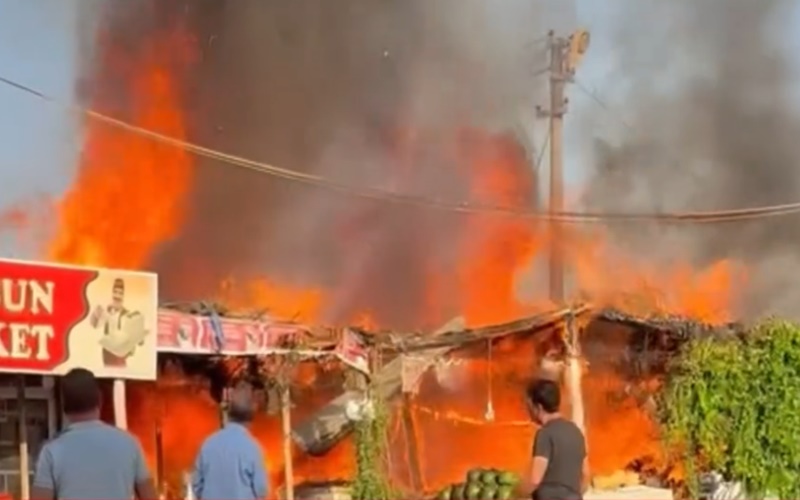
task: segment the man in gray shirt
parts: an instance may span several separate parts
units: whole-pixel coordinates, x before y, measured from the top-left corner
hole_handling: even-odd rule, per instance
[[[537,380],[527,390],[527,402],[529,411],[534,421],[540,425],[534,440],[532,466],[524,484],[525,494],[530,494],[534,500],[581,500],[589,484],[586,442],[582,431],[571,421],[563,418],[559,413],[560,399],[560,390],[556,382],[549,380]]]
[[[100,399],[100,390],[93,373],[85,369],[77,368],[68,372],[61,380],[63,409],[67,420],[67,426],[57,437],[44,445],[38,458],[31,494],[32,500],[130,500],[136,497],[141,500],[156,500],[157,495],[140,446],[136,438],[122,430],[104,423],[99,419]]]

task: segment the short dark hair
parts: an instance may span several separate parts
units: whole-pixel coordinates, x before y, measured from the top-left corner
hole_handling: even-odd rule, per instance
[[[74,368],[62,377],[61,383],[62,403],[64,413],[68,415],[86,413],[98,409],[100,404],[100,389],[94,374],[89,370],[82,368]]]
[[[553,381],[545,379],[537,379],[530,384],[526,391],[527,398],[532,405],[537,406],[541,406],[544,411],[548,413],[556,413],[559,409],[561,400],[560,389],[557,383]]]
[[[251,385],[246,383],[240,383],[230,391],[227,411],[229,420],[238,423],[246,423],[252,421],[254,416],[253,399],[253,390]]]

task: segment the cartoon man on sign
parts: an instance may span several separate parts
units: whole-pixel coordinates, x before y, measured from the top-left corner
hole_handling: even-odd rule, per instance
[[[120,277],[113,281],[112,292],[112,302],[106,306],[97,306],[91,315],[90,322],[93,328],[103,328],[103,336],[100,341],[103,351],[103,364],[107,367],[125,367],[127,358],[133,354],[137,345],[143,345],[144,337],[149,333],[145,328],[143,315],[139,312],[127,310],[124,305],[125,283]]]

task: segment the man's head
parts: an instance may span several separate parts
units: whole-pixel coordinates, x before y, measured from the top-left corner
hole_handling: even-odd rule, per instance
[[[254,400],[252,387],[248,384],[238,384],[229,394],[228,409],[228,417],[231,422],[240,423],[246,423],[252,421],[254,414]]]
[[[112,288],[112,301],[115,306],[122,306],[124,299],[124,295],[125,287],[124,282],[120,277],[114,280]]]
[[[92,372],[83,368],[74,368],[62,377],[61,383],[62,401],[64,413],[71,419],[84,419],[97,418],[99,414],[100,400],[100,390],[96,378]]]
[[[533,420],[540,424],[544,423],[549,417],[558,413],[560,405],[560,389],[555,381],[544,379],[538,379],[529,385],[526,391],[526,398],[529,412]]]

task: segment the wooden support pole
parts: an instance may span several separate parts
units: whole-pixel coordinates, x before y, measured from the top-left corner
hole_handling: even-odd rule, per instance
[[[571,417],[573,421],[581,430],[585,434],[585,418],[584,403],[582,393],[582,369],[580,356],[581,354],[579,338],[579,331],[574,316],[570,315],[566,320],[566,334],[565,338],[567,350],[567,359],[565,373],[565,381],[567,388],[571,409]]]
[[[161,416],[159,415],[157,420],[155,429],[156,473],[158,493],[160,497],[164,496],[166,487],[165,483],[164,470],[163,444],[162,421]]]
[[[114,379],[113,383],[112,396],[115,424],[119,429],[128,430],[127,416],[126,395],[126,388],[125,381],[120,379]]]
[[[294,488],[293,457],[292,450],[293,444],[291,422],[291,399],[288,379],[282,384],[281,391],[281,414],[283,438],[284,473],[285,491],[285,500],[294,500]]]
[[[167,487],[164,470],[163,428],[163,423],[165,411],[165,403],[161,386],[156,382],[156,407],[155,434],[154,438],[155,446],[155,459],[157,492],[160,500],[162,500],[167,497]]]
[[[195,500],[192,485],[192,477],[190,472],[185,472],[183,477],[185,489],[186,494],[184,500]]]
[[[30,486],[29,477],[30,473],[29,452],[27,430],[27,417],[26,402],[25,379],[24,375],[19,375],[17,379],[18,421],[19,453],[19,468],[20,500],[30,500]]]
[[[412,413],[411,395],[407,393],[403,394],[402,409],[402,416],[403,428],[408,457],[408,465],[412,488],[414,493],[423,493],[424,489],[424,480],[421,467],[417,433]]]

